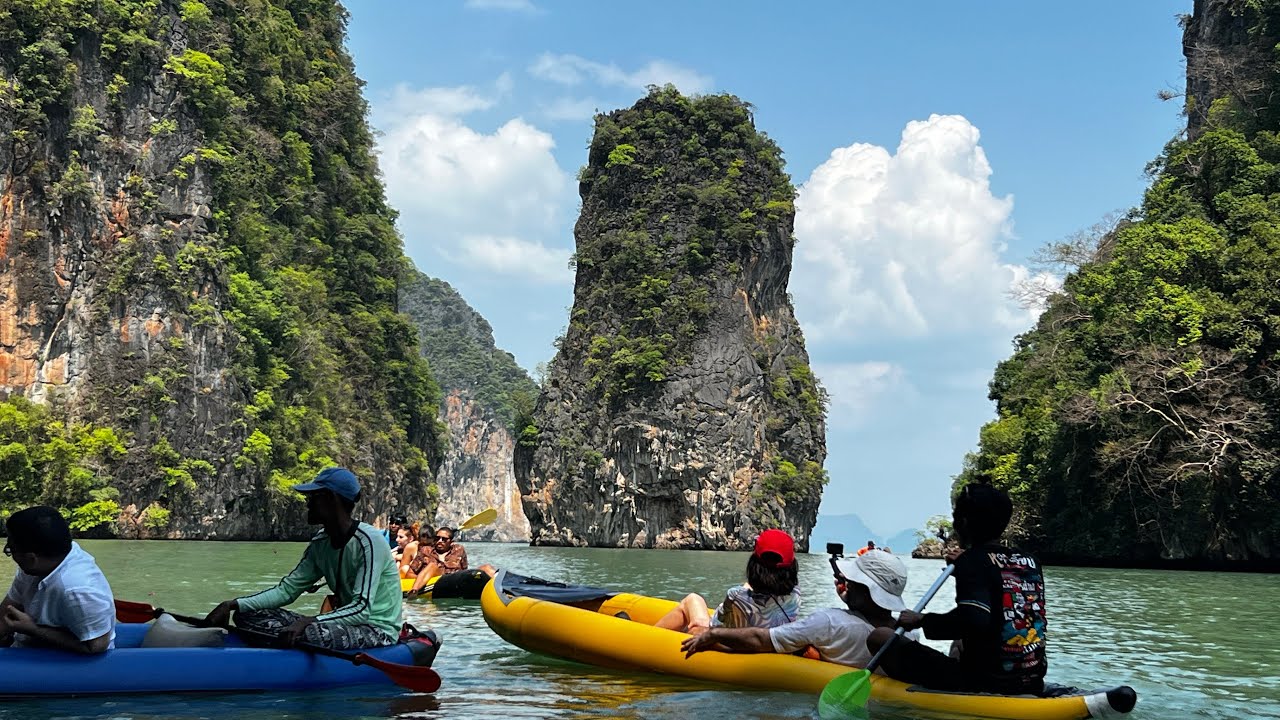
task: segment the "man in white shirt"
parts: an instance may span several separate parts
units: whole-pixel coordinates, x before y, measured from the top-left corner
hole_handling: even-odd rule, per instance
[[[835,561],[840,574],[835,581],[837,595],[846,603],[847,608],[822,609],[803,619],[769,629],[755,628],[714,628],[684,641],[682,646],[687,656],[719,646],[735,652],[759,653],[763,652],[798,653],[812,646],[823,660],[861,668],[873,657],[866,642],[873,629],[880,627],[894,628],[895,622],[892,612],[906,610],[901,596],[906,587],[907,571],[901,560],[889,553],[875,552]]]
[[[114,647],[115,627],[114,599],[109,584],[93,558],[73,541],[66,521],[56,509],[48,506],[37,506],[14,513],[6,521],[8,539],[3,554],[12,558],[19,569],[5,598],[0,604],[0,646],[50,647],[88,654],[102,653]]]

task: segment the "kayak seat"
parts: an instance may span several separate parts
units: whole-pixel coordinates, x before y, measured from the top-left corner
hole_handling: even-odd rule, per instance
[[[224,646],[225,632],[222,628],[197,628],[179,622],[168,613],[164,613],[157,618],[142,640],[141,648],[176,647],[220,647]]]

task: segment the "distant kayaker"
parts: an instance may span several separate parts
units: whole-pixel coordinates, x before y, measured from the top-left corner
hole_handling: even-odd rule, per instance
[[[0,604],[0,647],[49,647],[87,654],[102,653],[114,647],[116,612],[111,588],[93,557],[72,540],[67,522],[54,507],[36,506],[13,513],[6,521],[8,540],[2,551],[18,565],[18,571],[4,600]]]
[[[955,557],[956,608],[948,613],[901,613],[898,624],[908,629],[922,628],[927,638],[956,640],[951,657],[919,643],[895,641],[885,654],[882,666],[891,677],[936,690],[1009,694],[1040,694],[1046,670],[1046,623],[1043,574],[1037,559],[998,543],[1012,516],[1012,503],[1004,491],[984,483],[967,484],[954,501],[953,530],[964,552]],[[877,650],[893,633],[885,627],[872,634],[871,646]]]
[[[683,641],[682,648],[688,657],[698,652],[723,648],[734,652],[755,653],[798,653],[812,646],[822,660],[859,667],[870,661],[872,654],[866,641],[875,628],[894,628],[893,612],[906,610],[901,595],[907,583],[907,571],[901,560],[891,554],[876,552],[836,561],[840,576],[835,579],[836,593],[848,607],[822,609],[803,619],[769,629],[757,628],[715,628]]]
[[[306,497],[308,523],[324,526],[311,540],[298,565],[273,588],[256,594],[222,602],[205,619],[214,625],[225,625],[234,611],[236,626],[276,634],[288,646],[300,641],[340,650],[391,645],[398,641],[401,628],[401,592],[399,575],[389,547],[375,527],[355,520],[350,516],[360,496],[360,485],[355,475],[345,468],[331,467],[320,472],[311,482],[293,486]],[[336,597],[334,610],[312,617],[283,609],[323,578]]]
[[[746,628],[770,628],[794,621],[798,616],[801,600],[798,584],[798,569],[795,557],[794,542],[790,535],[780,529],[766,529],[756,539],[752,555],[748,559],[746,571],[747,583],[728,589],[724,600],[713,614],[709,612],[707,601],[699,594],[689,594],[671,611],[654,624],[659,627],[697,635],[713,627]]]
[[[859,549],[857,554],[860,556],[865,554],[871,551],[876,550],[876,546],[873,540],[868,540],[866,546]]]
[[[425,553],[425,564],[417,574],[414,584],[410,591],[410,595],[416,595],[423,589],[431,578],[465,571],[469,568],[466,550],[462,543],[454,543],[455,529],[443,526],[436,529],[432,548],[419,548],[418,555]],[[477,569],[492,578],[496,573],[496,568],[487,564],[477,567]]]

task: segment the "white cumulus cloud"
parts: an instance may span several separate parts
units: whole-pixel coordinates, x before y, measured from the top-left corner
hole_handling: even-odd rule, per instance
[[[491,91],[486,91],[470,85],[449,87],[437,87],[414,89],[402,83],[395,86],[389,99],[377,109],[377,116],[394,121],[398,118],[402,120],[407,116],[430,114],[450,116],[460,116],[492,108],[512,90],[513,82],[508,73],[504,73],[495,80]]]
[[[589,81],[598,85],[642,89],[649,85],[662,85],[671,83],[686,94],[703,93],[711,88],[712,78],[688,68],[663,60],[654,60],[632,71],[626,71],[615,64],[593,61],[576,55],[544,53],[530,66],[529,71],[535,77],[564,85],[578,85]]]
[[[428,249],[452,259],[519,276],[532,272],[540,283],[563,276],[547,270],[535,249],[558,252],[547,244],[558,232],[562,214],[573,205],[571,181],[552,155],[555,144],[551,135],[519,117],[508,120],[489,133],[472,127],[463,120],[466,113],[495,107],[494,95],[503,95],[509,88],[509,79],[499,78],[492,95],[470,88],[398,89],[383,109],[375,113],[375,121],[382,133],[378,143],[379,159],[390,203],[400,212],[400,225],[409,254],[422,257]],[[492,254],[501,248],[537,261],[530,266],[496,262]]]
[[[458,260],[473,267],[505,275],[522,275],[542,284],[572,283],[573,273],[568,267],[570,250],[561,248],[548,248],[541,243],[510,236],[479,236],[464,236]]]
[[[904,396],[914,396],[915,390],[906,379],[906,374],[902,367],[893,363],[881,361],[852,363],[814,363],[813,370],[830,396],[829,417],[832,426],[855,427],[865,424],[874,409],[887,405],[900,405]]]
[[[800,188],[796,201],[796,259],[792,282],[798,312],[815,339],[883,334],[913,336],[966,332],[978,329],[1010,330],[1024,328],[1034,320],[1037,308],[1021,308],[1009,294],[1030,281],[1052,282],[1046,278],[1031,278],[1027,268],[1001,260],[1005,239],[1011,235],[1012,196],[997,197],[990,188],[992,169],[979,143],[980,131],[961,115],[933,115],[927,120],[907,123],[895,154],[880,146],[859,143],[836,149]]]
[[[561,97],[540,106],[540,114],[549,120],[558,121],[576,121],[592,119],[601,108],[609,108],[607,104],[592,98],[586,98],[578,99],[566,97]]]

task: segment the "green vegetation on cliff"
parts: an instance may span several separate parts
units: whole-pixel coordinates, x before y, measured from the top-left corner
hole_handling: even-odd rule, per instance
[[[1280,356],[1280,111],[1272,99],[1280,88],[1276,65],[1263,65],[1233,87],[1250,91],[1221,98],[1188,98],[1188,106],[1211,101],[1204,125],[1172,142],[1149,168],[1153,181],[1141,206],[1107,232],[1050,247],[1053,257],[1070,270],[1061,292],[1052,296],[1036,327],[1018,338],[1013,356],[999,365],[989,387],[1000,417],[982,428],[979,451],[967,457],[957,485],[985,477],[1010,491],[1019,508],[1014,530],[1022,541],[1055,557],[1125,561],[1182,558],[1241,561],[1275,558],[1280,551],[1280,380],[1275,372]],[[1244,7],[1249,45],[1272,49],[1280,38],[1280,2],[1258,2]],[[1218,68],[1234,67],[1224,54]]]
[[[120,114],[138,86],[162,68],[179,88],[180,110],[143,130],[155,138],[190,133],[199,145],[169,172],[173,182],[212,176],[209,231],[173,253],[139,254],[140,241],[127,235],[106,252],[100,266],[115,274],[107,289],[118,295],[146,286],[187,299],[186,320],[192,326],[230,324],[235,346],[229,380],[238,391],[231,423],[246,441],[234,458],[211,458],[265,478],[267,488],[284,488],[334,461],[424,487],[442,435],[436,420],[440,393],[419,350],[416,328],[397,309],[397,283],[407,266],[377,171],[360,83],[343,45],[346,14],[334,0],[252,0],[229,4],[186,0],[175,5],[154,0],[0,0],[0,108],[14,123],[9,139],[14,157],[27,157],[26,172],[49,187],[54,201],[95,201],[90,178],[101,149],[127,141]],[[139,454],[160,491],[211,476],[216,468],[204,459],[183,458],[167,443],[160,412],[128,401],[149,392],[162,404],[183,370],[178,363],[147,376],[133,389],[115,389],[124,406],[92,408],[98,423],[144,425]],[[120,198],[138,198],[133,219],[154,214],[161,187],[140,172],[130,172]],[[5,503],[51,499],[70,509],[86,501],[53,488],[57,474],[36,469],[31,476],[47,478]],[[106,109],[84,103],[103,87],[94,88],[84,75],[89,65],[104,71]],[[29,457],[50,440],[30,437]]]
[[[580,276],[590,277],[590,292],[571,319],[577,330],[590,330],[587,366],[592,372],[590,385],[609,400],[665,381],[673,368],[686,364],[693,340],[705,331],[718,282],[727,278],[740,283],[745,262],[773,226],[788,222],[793,215],[794,191],[777,145],[754,127],[749,106],[731,95],[683,96],[673,87],[654,88],[634,107],[598,116],[588,160],[579,177],[585,202],[574,261]],[[798,405],[811,420],[825,417],[824,398],[805,362],[789,357],[786,371],[773,379],[772,396],[781,403]],[[769,368],[773,343],[765,327],[758,362]],[[588,329],[586,307],[603,309]],[[581,233],[588,217],[595,227]]]
[[[414,270],[406,277],[400,289],[400,308],[418,327],[422,354],[428,359],[437,382],[444,390],[467,389],[478,402],[513,427],[520,416],[527,420],[537,393],[537,386],[511,354],[496,348],[490,324],[471,307],[450,284]]]
[[[342,45],[346,15],[335,2],[255,2],[257,13],[220,5],[207,32],[211,64],[226,68],[227,85],[220,85],[218,70],[192,81],[193,99],[209,129],[211,144],[228,157],[215,172],[216,222],[226,235],[232,306],[227,315],[243,338],[236,370],[252,393],[245,420],[270,441],[272,474],[287,484],[348,453],[345,440],[356,439],[375,453],[402,459],[410,476],[424,482],[428,468],[425,453],[434,452],[440,433],[435,422],[440,393],[417,349],[417,334],[407,317],[397,313],[397,280],[406,266],[392,211],[385,203],[358,78]],[[203,98],[227,97],[228,110],[219,116],[200,106]]]
[[[114,522],[119,513],[118,491],[110,486],[111,472],[127,450],[120,439],[110,428],[97,428],[82,424],[68,426],[53,417],[46,407],[18,398],[0,403],[0,517],[34,503],[48,504],[68,509],[74,530],[88,530],[107,522]]]

